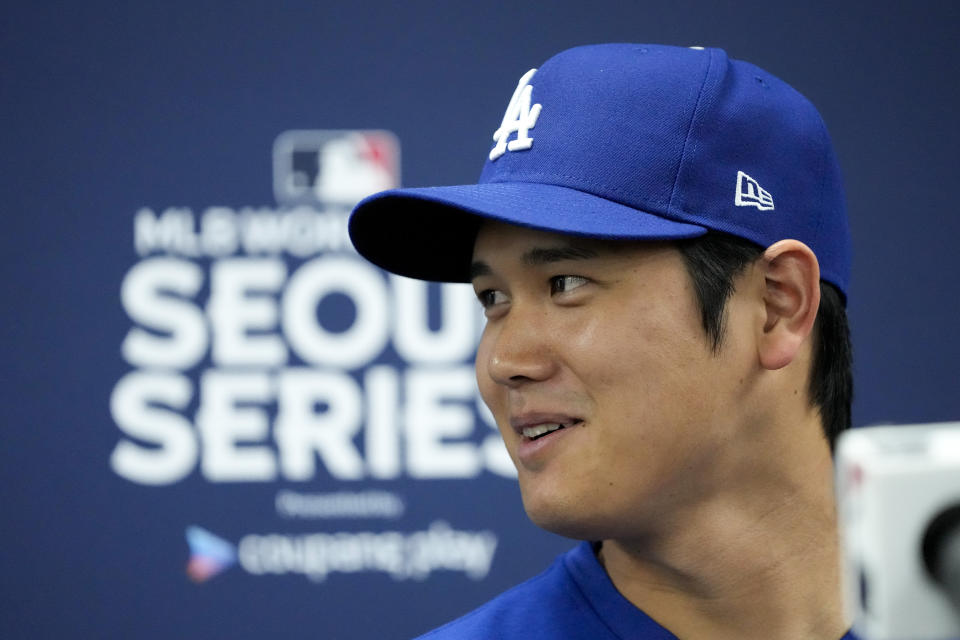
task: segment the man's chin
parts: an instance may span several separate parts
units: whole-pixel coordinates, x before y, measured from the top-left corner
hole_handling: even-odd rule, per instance
[[[541,501],[529,501],[524,497],[524,507],[528,516],[533,523],[542,529],[561,536],[578,540],[596,540],[603,539],[603,527],[596,517],[584,512],[583,508],[569,503],[556,503]]]

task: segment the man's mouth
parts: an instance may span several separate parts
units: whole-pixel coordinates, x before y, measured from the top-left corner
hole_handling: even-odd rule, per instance
[[[536,440],[556,431],[563,429],[569,426],[574,426],[581,423],[580,419],[567,424],[559,423],[545,423],[524,427],[521,432],[523,436],[531,440]]]

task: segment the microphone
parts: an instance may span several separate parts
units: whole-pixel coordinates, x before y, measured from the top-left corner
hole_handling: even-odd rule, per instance
[[[935,582],[941,586],[956,608],[960,611],[960,503],[953,505],[940,513],[932,520],[924,535],[922,546],[922,555],[926,569]]]
[[[853,631],[864,640],[951,640],[960,638],[960,422],[919,425],[904,425],[857,428],[844,433],[838,441],[836,459],[836,487],[844,577],[844,601],[847,615],[854,620]]]

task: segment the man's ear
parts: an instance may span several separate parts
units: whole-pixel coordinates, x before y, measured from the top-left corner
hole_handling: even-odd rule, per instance
[[[797,240],[782,240],[766,248],[760,263],[764,270],[766,318],[758,344],[760,360],[763,367],[770,370],[779,369],[791,363],[800,351],[800,347],[812,331],[820,303],[820,277],[818,259],[809,247]]]

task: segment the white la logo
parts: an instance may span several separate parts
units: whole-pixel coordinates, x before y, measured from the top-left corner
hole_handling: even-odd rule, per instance
[[[521,78],[504,115],[501,125],[493,134],[493,140],[497,142],[496,146],[490,151],[489,158],[493,162],[508,150],[512,151],[530,149],[534,140],[529,136],[529,129],[534,128],[541,109],[541,104],[531,105],[532,86],[527,84],[537,69],[531,69]],[[507,140],[514,131],[518,136],[508,144]]]

